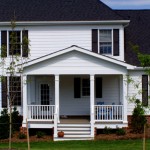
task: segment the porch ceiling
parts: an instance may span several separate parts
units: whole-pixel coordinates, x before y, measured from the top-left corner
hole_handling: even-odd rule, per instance
[[[24,74],[34,74],[32,75],[39,74],[123,74],[127,73],[127,69],[134,69],[134,66],[132,66],[123,62],[101,55],[94,53],[88,50],[83,49],[76,46],[72,46],[72,47],[57,52],[49,55],[44,56],[34,60],[30,61],[26,64],[24,64]]]

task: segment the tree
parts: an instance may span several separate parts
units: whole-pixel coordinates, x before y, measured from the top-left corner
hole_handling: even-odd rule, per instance
[[[16,102],[16,100],[21,100],[21,83],[22,77],[23,67],[23,63],[24,63],[28,60],[29,52],[29,41],[26,33],[24,32],[27,30],[17,31],[16,29],[16,25],[15,16],[14,18],[11,22],[11,31],[8,32],[9,36],[9,44],[8,48],[7,45],[2,43],[1,48],[1,60],[0,58],[1,70],[2,74],[0,75],[1,81],[1,82],[5,82],[7,83],[6,73],[8,74],[9,78],[9,88],[6,87],[8,86],[3,87],[3,89],[7,94],[8,105],[9,111],[9,149],[11,149],[11,145],[12,127],[12,109],[15,104],[16,106],[16,103],[21,103],[21,101],[20,102]],[[7,57],[7,54],[9,50],[9,57]],[[23,35],[22,37],[22,41],[21,39],[21,35]],[[5,87],[5,91],[4,89]]]

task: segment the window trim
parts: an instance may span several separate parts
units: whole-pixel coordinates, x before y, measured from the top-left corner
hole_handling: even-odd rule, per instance
[[[102,28],[104,29],[100,28],[102,29],[98,29],[98,53],[102,55],[103,55],[113,56],[113,52],[114,50],[113,51],[114,44],[113,40],[114,42],[113,35],[113,29],[111,28]],[[100,51],[100,30],[110,30],[111,32],[111,45],[112,43],[111,47],[112,46],[111,50],[111,54],[104,54],[106,53],[101,54]]]

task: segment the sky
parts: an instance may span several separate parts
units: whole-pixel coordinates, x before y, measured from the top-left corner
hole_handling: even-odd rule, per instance
[[[150,0],[101,0],[102,2],[106,4],[113,9],[150,9]]]

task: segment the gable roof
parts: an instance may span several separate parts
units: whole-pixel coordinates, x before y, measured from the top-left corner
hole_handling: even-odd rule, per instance
[[[150,54],[150,10],[116,10],[116,12],[126,19],[129,19],[130,21],[129,25],[125,28],[125,59],[128,64],[137,65],[135,66],[140,66],[140,63],[136,55],[131,48],[129,44],[130,41],[132,44],[136,44],[138,45],[141,52],[142,53],[146,54]]]
[[[45,55],[36,59],[31,60],[25,63],[24,62],[24,67],[27,67],[43,61],[53,58],[58,56],[72,51],[76,51],[92,56],[96,58],[111,62],[112,63],[125,67],[128,69],[135,69],[135,66],[130,65],[122,61],[116,60],[118,59],[111,58],[107,56],[98,54],[88,50],[75,45],[72,46],[58,51],[57,51],[53,53],[51,53],[47,55]]]
[[[123,20],[123,18],[121,17],[114,11],[99,0],[0,0],[0,22],[6,22],[12,20],[13,17],[14,19],[14,13],[16,17],[16,21],[91,21],[112,20]]]

